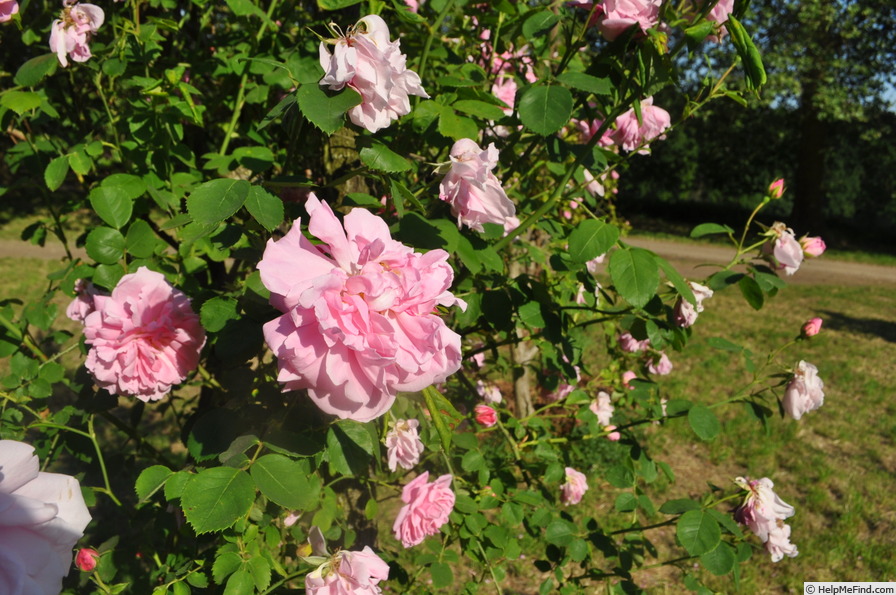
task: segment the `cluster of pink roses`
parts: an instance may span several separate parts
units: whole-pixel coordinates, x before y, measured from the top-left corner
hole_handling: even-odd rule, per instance
[[[64,67],[68,66],[67,56],[76,62],[84,62],[92,56],[88,43],[92,35],[96,33],[104,21],[105,17],[104,11],[96,5],[85,3],[74,3],[69,0],[64,0],[64,7],[59,19],[55,20],[52,25],[49,46],[52,52],[56,53],[60,63]]]
[[[633,27],[637,27],[639,35],[643,36],[648,30],[658,25],[662,0],[605,0],[596,4],[591,0],[571,0],[565,4],[593,11],[592,21],[588,25],[596,24],[605,38],[611,41],[616,39],[619,35]],[[718,42],[725,32],[723,26],[734,7],[734,0],[719,0],[706,16],[707,20],[717,24],[719,32],[709,38]]]
[[[71,476],[39,471],[39,461],[30,445],[10,440],[0,440],[0,591],[5,595],[58,595],[62,588],[62,578],[67,575],[72,564],[72,550],[92,518],[83,499],[78,481]]]
[[[382,415],[391,407],[398,391],[417,391],[444,380],[461,366],[460,338],[433,312],[437,306],[465,305],[448,291],[454,275],[445,250],[432,250],[423,255],[392,239],[386,222],[364,209],[353,209],[341,223],[327,204],[310,195],[306,203],[309,232],[325,243],[314,246],[303,236],[299,220],[281,240],[270,240],[258,265],[264,285],[271,291],[270,303],[285,314],[263,325],[266,342],[278,358],[279,380],[286,390],[307,389],[310,397],[324,412],[364,423]]]
[[[136,272],[123,276],[111,294],[107,295],[82,281],[76,287],[78,294],[67,309],[68,318],[84,323],[85,343],[91,346],[85,365],[98,385],[113,394],[130,395],[144,401],[159,400],[169,393],[173,386],[182,382],[198,366],[200,353],[206,339],[205,332],[186,295],[170,285],[160,273],[141,267]]]
[[[668,375],[673,370],[673,364],[664,351],[656,351],[651,355],[646,355],[646,365],[647,369],[651,374],[662,375]],[[634,353],[646,350],[650,348],[650,339],[645,339],[640,341],[634,338],[628,331],[617,336],[617,340],[622,350],[628,353]]]
[[[783,501],[773,490],[774,484],[770,479],[764,478],[757,480],[742,477],[738,477],[735,482],[748,492],[743,504],[735,511],[735,520],[745,525],[762,540],[771,556],[772,562],[779,562],[784,556],[793,557],[798,555],[797,547],[790,542],[791,527],[783,522],[794,514],[794,508]]]
[[[348,111],[349,117],[354,124],[373,132],[389,126],[391,122],[410,112],[409,95],[428,97],[417,74],[406,67],[406,56],[400,52],[400,41],[391,41],[388,27],[383,19],[376,15],[368,15],[360,20],[343,35],[336,39],[321,42],[319,50],[321,65],[325,73],[319,84],[333,90],[340,90],[347,86],[358,92],[362,98],[361,103]],[[332,55],[327,47],[328,43],[334,46]]]

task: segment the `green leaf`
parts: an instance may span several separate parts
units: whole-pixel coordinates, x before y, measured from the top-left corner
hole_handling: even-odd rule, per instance
[[[482,453],[478,450],[471,450],[464,454],[461,463],[461,467],[466,471],[471,473],[482,469],[486,469],[487,465]]]
[[[766,83],[767,77],[760,54],[749,34],[743,26],[733,15],[729,15],[726,28],[744,65],[746,76],[747,89],[757,90]]]
[[[81,150],[78,150],[73,152],[68,156],[71,169],[76,173],[82,175],[86,175],[89,173],[92,166],[92,161],[85,151]]]
[[[88,234],[85,247],[89,256],[97,262],[110,265],[118,263],[123,258],[126,245],[126,241],[124,237],[118,230],[105,227],[99,227],[94,229]]]
[[[256,130],[260,130],[264,129],[290,108],[296,103],[296,96],[293,94],[289,94],[279,101],[277,105],[268,112],[257,125]]]
[[[203,183],[194,189],[187,200],[187,209],[195,222],[208,225],[223,221],[238,211],[244,204],[251,188],[249,181],[224,178]]]
[[[191,586],[202,589],[207,588],[209,583],[208,578],[206,574],[202,572],[193,572],[187,575],[186,580]]]
[[[521,306],[518,311],[520,319],[525,325],[531,328],[544,328],[546,323],[541,310],[541,304],[537,301],[531,301]]]
[[[318,8],[325,10],[339,10],[359,3],[363,0],[317,0]]]
[[[612,91],[612,84],[608,78],[600,78],[580,72],[565,72],[556,79],[561,83],[575,89],[598,95],[609,95]]]
[[[95,267],[94,274],[92,278],[95,285],[111,291],[115,287],[126,272],[122,266],[117,264],[100,264]]]
[[[677,270],[664,258],[656,256],[655,259],[660,268],[668,279],[683,298],[692,304],[696,304],[696,299],[690,286]]]
[[[475,121],[466,117],[460,116],[451,108],[445,107],[440,111],[438,126],[439,133],[456,141],[465,138],[472,138],[474,139],[478,137],[479,129]]]
[[[254,185],[250,188],[246,199],[245,206],[251,215],[266,229],[270,231],[274,230],[283,222],[284,216],[284,208],[283,201],[278,197],[273,195],[260,186]]]
[[[264,12],[250,0],[225,0],[226,4],[236,16],[240,16],[259,15],[263,16]]]
[[[643,249],[627,247],[616,251],[611,254],[608,269],[617,291],[625,299],[634,306],[639,308],[645,306],[655,294],[659,283],[659,277],[657,263],[652,253]]]
[[[525,38],[530,41],[537,37],[545,35],[559,22],[560,18],[556,13],[546,10],[536,12],[528,17],[523,24],[522,31]]]
[[[331,471],[343,475],[351,476],[363,472],[369,463],[373,449],[372,439],[366,427],[356,422],[347,421],[331,426],[327,434],[327,456]]]
[[[249,570],[242,568],[231,574],[224,589],[223,595],[254,595],[255,591],[255,581]]]
[[[215,297],[206,301],[202,306],[200,310],[200,321],[203,327],[210,332],[217,332],[224,328],[224,327],[229,320],[237,319],[239,316],[237,312],[237,304],[236,300],[225,297]]]
[[[487,120],[492,120],[494,121],[502,119],[505,115],[504,111],[496,105],[477,100],[459,100],[452,104],[453,108],[458,111],[469,115]]]
[[[685,29],[685,35],[690,48],[694,48],[705,40],[706,37],[713,33],[716,24],[712,21],[706,21],[704,20],[695,25],[689,27]]]
[[[181,498],[184,488],[188,481],[192,478],[193,474],[185,471],[178,471],[168,478],[165,484],[164,489],[165,498],[169,501]]]
[[[38,93],[29,91],[7,91],[0,96],[0,105],[9,109],[21,115],[38,107],[42,104],[42,99]]]
[[[679,541],[688,553],[693,556],[700,556],[716,548],[721,539],[721,530],[717,522],[707,513],[701,510],[686,511],[678,521],[676,530]]]
[[[14,78],[15,85],[26,87],[32,87],[36,85],[46,76],[54,73],[59,63],[56,53],[48,53],[31,59],[22,64],[17,71]]]
[[[332,134],[344,125],[344,115],[347,111],[361,102],[361,96],[355,91],[347,87],[337,95],[329,96],[316,84],[302,84],[296,93],[296,98],[300,109],[304,116],[314,125],[328,135]]]
[[[220,552],[216,557],[212,567],[212,572],[213,580],[218,584],[223,584],[225,579],[239,569],[242,564],[242,557],[236,552],[229,551],[227,552]]]
[[[736,563],[734,551],[728,543],[720,542],[715,548],[707,552],[700,557],[700,561],[703,566],[713,574],[719,576],[725,575],[733,569]]]
[[[103,221],[116,229],[120,229],[129,221],[133,211],[133,200],[116,188],[101,185],[92,189],[89,195],[89,200],[94,210]]]
[[[615,500],[614,507],[618,512],[630,512],[636,509],[638,505],[638,500],[633,493],[626,492],[618,495]]]
[[[241,470],[229,467],[215,467],[203,471],[192,477],[185,486],[181,498],[182,507],[187,520],[198,534],[224,530],[231,526],[239,519],[248,514],[255,497],[254,483],[248,474]]]
[[[54,191],[58,189],[64,181],[69,169],[69,160],[68,156],[61,156],[53,159],[47,166],[44,173],[44,179],[47,186],[50,191]]]
[[[250,146],[246,147],[240,147],[234,150],[232,156],[243,166],[255,172],[262,172],[272,167],[275,157],[272,151],[268,147],[260,146]]]
[[[247,565],[254,582],[255,588],[260,593],[269,587],[271,580],[271,565],[266,559],[260,556],[256,556],[248,560]]]
[[[712,410],[703,405],[695,405],[688,411],[688,420],[692,428],[699,438],[705,441],[709,441],[717,437],[721,430],[721,425],[717,417]]]
[[[703,236],[715,234],[730,234],[734,232],[733,229],[726,225],[711,223],[703,223],[694,227],[690,233],[690,237],[695,238],[703,237]]]
[[[548,543],[562,547],[566,546],[572,542],[576,537],[578,530],[577,526],[571,522],[564,519],[555,519],[549,523],[546,529],[544,538]]]
[[[135,199],[144,194],[147,190],[146,182],[138,176],[127,174],[118,173],[107,176],[102,182],[101,186],[114,189],[122,195],[130,199]]]
[[[257,459],[250,469],[251,476],[261,493],[271,501],[289,510],[310,510],[314,509],[319,497],[319,484],[315,490],[308,480],[308,475],[306,465],[279,454],[268,454]]]
[[[707,341],[710,346],[714,348],[732,352],[735,353],[739,353],[743,351],[743,347],[723,337],[710,337]]]
[[[442,86],[449,87],[466,87],[479,86],[485,83],[489,79],[484,69],[477,65],[472,63],[466,63],[453,71],[452,74],[441,77],[440,82]]]
[[[147,500],[159,490],[163,488],[167,480],[174,473],[168,468],[161,465],[154,465],[143,470],[138,477],[135,483],[135,491],[140,502]]]
[[[433,387],[428,387],[423,390],[423,396],[431,417],[433,423],[440,437],[443,447],[446,452],[450,452],[452,434],[459,423],[463,420],[463,417],[454,407],[438,390]]]
[[[126,236],[126,248],[129,254],[138,258],[149,258],[153,256],[156,248],[162,243],[155,234],[148,223],[142,219],[136,219],[129,227]]]
[[[739,289],[750,306],[757,311],[763,307],[765,296],[760,286],[752,277],[744,276],[738,282]]]
[[[607,252],[616,242],[619,236],[619,230],[614,226],[595,219],[585,219],[573,230],[568,239],[568,254],[571,260],[582,263],[589,261]]]
[[[453,572],[451,568],[448,564],[441,562],[433,562],[430,568],[430,572],[432,579],[432,586],[439,589],[448,587],[452,585],[454,580]]]
[[[659,511],[664,514],[679,514],[693,510],[699,510],[701,507],[700,503],[691,499],[676,499],[667,501],[660,507]]]
[[[519,103],[519,115],[523,124],[535,133],[545,136],[555,133],[567,124],[572,113],[573,103],[573,97],[569,90],[560,86],[551,86],[537,85],[528,89],[522,96]]]
[[[360,158],[362,162],[370,168],[376,171],[382,171],[391,173],[412,170],[412,164],[407,160],[391,150],[383,144],[378,142],[373,142],[371,147],[363,148],[360,152]]]

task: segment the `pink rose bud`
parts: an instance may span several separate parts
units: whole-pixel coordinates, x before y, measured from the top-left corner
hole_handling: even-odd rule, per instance
[[[826,245],[821,237],[809,237],[807,236],[800,239],[800,243],[804,256],[810,258],[814,258],[823,254],[826,249]]]
[[[817,335],[820,331],[823,323],[822,319],[818,317],[814,317],[805,323],[802,328],[802,334],[806,337],[811,337]]]
[[[785,186],[784,179],[780,178],[771,183],[768,188],[768,194],[771,199],[780,199],[785,191]]]
[[[622,376],[622,383],[625,388],[630,390],[634,388],[629,382],[637,378],[637,374],[631,370],[627,370],[629,371],[624,372]]]
[[[608,426],[604,427],[604,430],[608,432],[607,439],[611,441],[619,441],[621,438],[621,432],[615,431],[617,426],[613,425]]]
[[[584,494],[588,489],[586,476],[582,473],[570,467],[565,467],[566,481],[560,486],[561,494],[561,500],[565,506],[577,504],[581,501]]]
[[[477,422],[478,423],[486,427],[493,427],[497,422],[497,413],[492,407],[485,405],[476,405],[474,408],[474,415]]]
[[[19,6],[17,1],[13,0],[0,0],[0,23],[10,21],[13,17],[13,16],[19,12]]]
[[[87,572],[91,572],[96,568],[99,557],[99,553],[94,548],[83,548],[78,551],[75,560],[75,564],[80,571]]]

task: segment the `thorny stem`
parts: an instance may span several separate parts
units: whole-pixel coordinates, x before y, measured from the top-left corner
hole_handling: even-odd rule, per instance
[[[499,581],[497,577],[491,564],[490,564],[480,541],[477,540],[477,546],[490,573],[492,577],[496,591],[499,595],[503,595],[503,592],[500,586]]]

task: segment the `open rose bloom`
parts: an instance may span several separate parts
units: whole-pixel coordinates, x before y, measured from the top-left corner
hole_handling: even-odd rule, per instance
[[[794,419],[798,420],[806,413],[822,407],[824,400],[824,383],[818,376],[817,367],[804,361],[800,361],[785,389],[783,400],[784,411]]]
[[[455,503],[455,495],[451,488],[452,476],[448,474],[441,476],[433,482],[428,482],[428,472],[424,472],[406,485],[403,489],[401,498],[405,505],[401,508],[393,525],[393,534],[406,549],[420,543],[428,536],[437,534],[441,526],[447,522]]]
[[[605,38],[611,41],[631,27],[637,25],[640,33],[644,33],[649,29],[658,24],[662,0],[605,0],[598,8],[602,13],[598,20],[598,27]]]
[[[686,328],[691,326],[695,323],[699,313],[704,312],[703,301],[712,297],[714,292],[709,288],[701,284],[693,282],[688,283],[695,297],[696,304],[692,304],[680,296],[674,308],[673,315],[675,322],[678,326]]]
[[[565,467],[565,473],[566,481],[560,486],[561,494],[561,500],[565,506],[578,504],[581,501],[584,494],[588,489],[587,480],[586,476],[582,473],[570,467]]]
[[[145,401],[159,400],[169,393],[174,385],[181,383],[198,367],[200,352],[206,341],[205,332],[186,295],[170,285],[162,274],[140,266],[139,271],[124,276],[110,295],[94,294],[93,309],[84,319],[85,342],[91,346],[85,365],[98,385],[113,394],[130,395]]]
[[[774,483],[768,478],[752,480],[738,476],[736,483],[748,492],[743,504],[735,512],[735,519],[746,526],[762,540],[770,554],[772,562],[779,562],[784,556],[795,557],[798,553],[797,547],[789,542],[790,527],[782,521],[794,515],[794,508],[783,501],[773,490]]]
[[[279,379],[285,390],[305,389],[320,410],[344,419],[367,422],[386,413],[399,391],[417,391],[440,382],[459,369],[461,362],[460,336],[448,328],[440,317],[433,313],[437,306],[465,305],[448,291],[454,277],[445,250],[432,250],[423,255],[392,239],[386,222],[364,209],[353,209],[341,223],[329,206],[311,193],[306,204],[309,232],[324,243],[316,246],[303,236],[299,220],[281,240],[269,240],[258,266],[263,284],[271,291],[271,304],[285,314],[263,325],[266,342],[278,358]]]
[[[4,595],[58,595],[62,588],[62,579],[72,567],[73,549],[91,518],[82,496],[78,481],[69,475],[40,472],[38,458],[30,445],[10,440],[0,440],[0,592]]]
[[[792,229],[788,228],[781,222],[775,222],[765,234],[769,239],[761,248],[761,254],[772,266],[779,270],[783,270],[787,276],[793,275],[799,268],[804,258],[803,249],[800,243],[795,237]]]
[[[455,142],[450,152],[450,166],[440,185],[440,199],[450,204],[452,215],[457,218],[458,227],[465,225],[476,231],[483,232],[483,223],[492,223],[502,225],[507,233],[519,226],[515,206],[507,196],[499,180],[491,171],[497,166],[499,154],[493,142],[483,151],[475,141],[468,139],[462,139]]]
[[[410,112],[410,95],[429,97],[423,88],[419,76],[406,68],[406,56],[400,52],[400,41],[390,41],[388,27],[383,19],[376,15],[368,15],[348,30],[347,34],[336,39],[321,42],[319,50],[320,63],[325,73],[319,84],[337,92],[348,85],[362,96],[362,102],[349,110],[348,115],[353,123],[372,132],[388,127],[393,121]],[[327,47],[328,43],[334,46],[331,54]]]
[[[92,35],[96,33],[103,23],[105,18],[104,11],[96,5],[85,3],[75,3],[64,7],[59,19],[55,20],[52,24],[49,45],[51,51],[57,54],[60,64],[65,68],[68,64],[67,56],[76,62],[85,62],[92,56],[88,44]]]
[[[648,143],[656,139],[664,139],[663,133],[671,126],[671,118],[669,113],[664,109],[653,105],[653,98],[649,97],[641,101],[641,118],[640,122],[633,108],[619,116],[615,122],[616,130],[612,133],[612,137],[616,144],[626,151],[631,151],[638,149],[640,153],[649,153]]]
[[[305,577],[305,587],[307,595],[378,595],[382,592],[378,582],[388,580],[389,567],[368,545],[360,551],[340,551]]]

